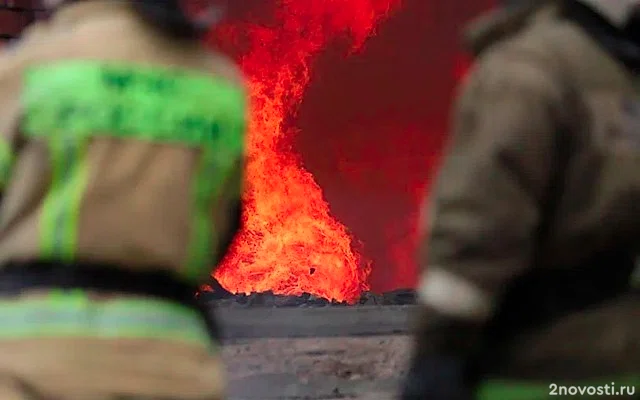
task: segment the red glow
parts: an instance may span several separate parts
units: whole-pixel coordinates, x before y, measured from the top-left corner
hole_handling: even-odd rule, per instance
[[[471,67],[472,63],[472,59],[470,55],[466,53],[460,52],[456,56],[454,67],[454,76],[458,82],[462,82],[467,75]]]
[[[300,158],[292,149],[292,140],[296,132],[288,121],[299,105],[310,79],[312,62],[328,44],[337,39],[349,37],[353,49],[358,49],[371,34],[379,20],[398,4],[400,0],[280,0],[270,16],[273,20],[239,23],[224,27],[216,33],[226,45],[245,48],[238,60],[249,78],[253,106],[248,147],[247,177],[249,184],[245,199],[244,229],[237,239],[230,253],[215,274],[220,283],[230,291],[242,293],[272,291],[279,294],[300,294],[306,291],[329,299],[352,301],[368,288],[369,264],[362,260],[354,248],[351,236],[345,227],[332,216],[320,188],[311,174],[302,168]]]

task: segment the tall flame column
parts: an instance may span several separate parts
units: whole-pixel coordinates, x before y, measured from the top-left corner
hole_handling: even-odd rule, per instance
[[[331,41],[341,37],[349,37],[355,50],[361,46],[380,20],[399,4],[399,0],[281,0],[273,12],[273,20],[268,23],[239,23],[223,27],[218,33],[228,45],[243,45],[246,50],[239,55],[239,62],[249,78],[253,110],[251,115],[247,173],[248,187],[245,196],[244,228],[226,258],[214,275],[227,290],[242,293],[272,291],[277,294],[297,295],[305,292],[340,301],[354,301],[367,287],[368,263],[362,260],[354,248],[350,234],[342,224],[332,217],[321,190],[310,173],[302,167],[300,159],[291,146],[296,130],[288,122],[300,103],[310,77],[311,67],[316,57]]]

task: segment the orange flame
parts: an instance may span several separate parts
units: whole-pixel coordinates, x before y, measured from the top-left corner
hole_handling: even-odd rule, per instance
[[[341,37],[349,37],[354,50],[359,49],[378,23],[401,0],[280,0],[273,14],[273,22],[237,23],[223,28],[217,33],[225,45],[236,48],[245,46],[246,50],[239,55],[239,62],[249,78],[253,109],[251,114],[247,174],[248,186],[245,196],[244,227],[228,255],[214,275],[225,288],[236,293],[264,292],[270,290],[277,294],[298,295],[304,292],[339,301],[354,301],[368,286],[369,264],[362,260],[354,248],[352,238],[346,228],[331,216],[329,207],[312,175],[302,167],[300,158],[292,149],[292,139],[296,132],[289,122],[301,101],[310,79],[312,64],[316,57],[331,41]]]

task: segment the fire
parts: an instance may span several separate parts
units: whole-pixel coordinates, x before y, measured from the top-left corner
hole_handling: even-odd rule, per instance
[[[217,31],[217,39],[233,50],[249,79],[253,110],[251,115],[247,173],[248,186],[245,196],[244,228],[226,258],[215,273],[215,277],[228,290],[238,293],[262,292],[270,290],[277,294],[297,295],[304,292],[339,301],[353,301],[368,287],[367,278],[371,268],[355,250],[351,235],[343,225],[333,218],[321,190],[310,173],[303,168],[300,158],[291,147],[296,130],[291,124],[291,119],[301,101],[311,76],[311,67],[318,54],[332,41],[344,37],[349,38],[352,50],[357,50],[372,33],[376,25],[401,0],[280,0],[265,20],[232,24]]]

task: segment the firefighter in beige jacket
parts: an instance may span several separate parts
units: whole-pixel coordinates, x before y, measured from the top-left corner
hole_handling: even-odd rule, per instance
[[[402,399],[457,400],[461,399],[532,400],[555,398],[637,398],[640,394],[640,295],[633,277],[640,241],[640,108],[637,73],[640,69],[640,0],[542,0],[534,4],[498,11],[474,24],[469,34],[471,49],[478,58],[455,104],[453,136],[432,194],[421,261],[424,270],[420,293],[423,305],[416,353]]]
[[[242,78],[233,63],[204,49],[199,40],[205,27],[186,15],[176,1],[87,0],[83,1],[55,1],[52,18],[32,25],[19,42],[0,56],[0,167],[3,198],[0,211],[0,400],[31,399],[99,400],[134,399],[216,400],[223,397],[224,380],[213,320],[192,298],[197,284],[224,255],[239,226],[246,123],[246,97]]]

